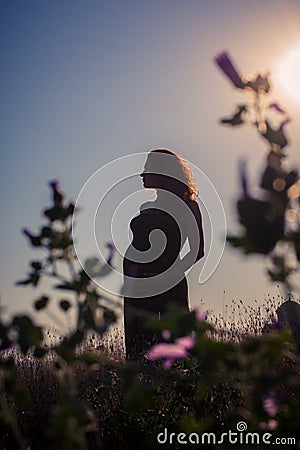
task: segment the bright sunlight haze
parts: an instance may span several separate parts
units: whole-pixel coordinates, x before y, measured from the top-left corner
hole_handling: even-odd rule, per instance
[[[300,102],[300,82],[299,84],[300,76],[300,43],[299,46],[290,52],[286,58],[281,62],[278,78],[284,89],[289,95],[295,99]]]

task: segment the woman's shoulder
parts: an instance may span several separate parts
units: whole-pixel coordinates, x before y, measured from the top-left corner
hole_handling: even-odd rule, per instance
[[[187,203],[194,216],[199,223],[202,221],[202,216],[198,201],[196,199],[194,200],[188,200]]]
[[[153,201],[149,201],[144,203],[140,206],[140,212],[147,212],[145,213],[153,212],[153,211],[155,208],[155,202]]]
[[[187,199],[186,202],[188,206],[192,209],[199,209],[199,204],[197,200],[198,199]]]
[[[165,210],[157,201],[149,201],[147,202],[146,202],[140,206],[140,216],[144,217],[146,216],[150,218],[151,216],[155,220],[157,220],[157,217],[166,215],[167,212]]]

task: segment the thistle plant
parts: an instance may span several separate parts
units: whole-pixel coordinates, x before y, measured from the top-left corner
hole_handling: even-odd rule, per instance
[[[102,335],[111,323],[115,322],[116,318],[114,311],[107,308],[103,303],[103,296],[84,269],[79,266],[73,245],[72,228],[72,217],[76,212],[73,202],[66,202],[64,194],[61,190],[58,182],[54,180],[49,183],[52,193],[52,205],[42,211],[48,222],[40,228],[39,233],[35,234],[26,228],[22,230],[32,247],[44,251],[45,257],[30,261],[30,268],[27,278],[16,283],[20,286],[32,285],[34,287],[38,286],[44,276],[55,280],[54,288],[59,291],[74,294],[74,299],[62,297],[58,302],[58,306],[64,315],[73,310],[74,323],[60,345],[53,350],[63,355],[68,349],[68,342],[76,341],[79,345],[89,330]],[[86,267],[93,268],[95,276],[104,276],[110,274],[114,248],[113,244],[107,243],[108,257],[105,264],[101,264],[97,258],[87,259],[85,263]],[[50,297],[43,295],[35,301],[34,306],[37,311],[49,312],[51,301]],[[53,317],[53,311],[50,316]]]
[[[56,326],[63,328],[64,322],[60,317],[69,315],[73,310],[72,322],[63,335],[51,345],[47,342],[47,330],[35,323],[35,319],[26,315],[16,315],[7,323],[0,321],[0,428],[9,427],[12,431],[13,448],[28,449],[28,443],[23,435],[18,416],[16,411],[22,412],[34,407],[34,395],[29,395],[23,384],[18,361],[11,349],[17,349],[19,360],[30,359],[31,368],[37,368],[42,363],[52,375],[53,383],[57,387],[49,401],[47,416],[51,426],[44,430],[48,448],[71,448],[82,449],[87,448],[86,434],[89,429],[96,428],[94,414],[89,406],[79,399],[79,386],[76,374],[78,365],[88,370],[92,366],[99,369],[100,360],[103,365],[110,364],[108,358],[96,351],[77,351],[83,345],[90,332],[101,337],[116,319],[115,311],[107,307],[107,302],[99,290],[79,264],[74,250],[72,234],[72,216],[76,213],[74,204],[66,201],[57,181],[49,182],[52,194],[52,203],[49,208],[44,209],[43,214],[47,221],[36,234],[24,227],[23,232],[31,246],[43,256],[30,260],[27,277],[17,282],[19,286],[39,287],[44,277],[54,280],[54,289],[64,294],[54,300],[51,296],[42,295],[34,301],[35,312],[45,311],[54,321]],[[111,244],[107,244],[108,258],[103,266],[95,257],[87,260],[86,265],[93,268],[96,276],[105,276],[110,272],[114,249]],[[53,310],[54,303],[59,308],[60,314],[56,316]]]
[[[233,127],[241,126],[247,124],[254,127],[267,146],[267,152],[264,166],[260,178],[259,185],[263,193],[260,198],[256,198],[250,193],[245,161],[241,162],[239,167],[241,192],[236,204],[239,221],[242,226],[242,234],[235,236],[231,235],[227,236],[228,242],[245,254],[262,254],[266,256],[272,265],[266,272],[272,281],[282,283],[286,293],[297,288],[290,278],[299,269],[300,255],[300,223],[299,219],[300,193],[300,182],[297,170],[289,170],[287,162],[287,149],[289,142],[286,136],[286,126],[291,120],[284,108],[270,98],[272,87],[269,73],[256,75],[245,78],[239,73],[227,52],[223,52],[215,57],[215,62],[231,82],[235,88],[244,92],[246,101],[239,104],[232,116],[221,119],[220,123]]]

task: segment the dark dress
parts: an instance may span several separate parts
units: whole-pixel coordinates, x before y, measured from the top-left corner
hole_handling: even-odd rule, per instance
[[[133,240],[125,254],[123,262],[123,273],[133,281],[143,277],[151,279],[157,275],[162,274],[174,264],[181,264],[179,254],[184,243],[188,237],[188,227],[185,222],[186,218],[182,217],[180,225],[173,217],[154,201],[143,205],[139,214],[131,220],[130,227],[133,234]],[[144,354],[153,343],[160,340],[160,336],[147,328],[146,323],[149,318],[160,318],[167,310],[171,303],[184,312],[188,312],[188,288],[186,278],[184,274],[185,268],[178,276],[178,282],[171,288],[152,296],[145,295],[138,298],[128,296],[124,296],[124,321],[126,354],[128,358],[136,359]],[[192,212],[197,224],[199,247],[194,262],[203,257],[204,253],[204,243],[201,214],[197,202],[190,200],[186,202]],[[157,257],[148,261],[141,258],[138,262],[134,262],[134,253],[137,249],[141,255],[149,250],[151,246]],[[164,246],[158,239],[156,245],[149,235],[155,230],[160,230],[165,236]]]

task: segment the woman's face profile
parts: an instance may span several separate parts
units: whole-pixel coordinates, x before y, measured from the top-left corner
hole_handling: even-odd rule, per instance
[[[151,173],[147,173],[143,172],[141,175],[143,182],[143,186],[146,188],[156,188],[157,186],[157,179],[156,181],[157,176],[156,175]]]
[[[169,189],[169,178],[170,174],[174,172],[174,175],[170,176],[176,178],[173,165],[174,165],[174,157],[170,155],[156,152],[153,152],[149,154],[145,163],[144,170],[140,175],[143,180],[143,184],[145,188],[158,189]]]
[[[157,165],[155,160],[158,159],[153,155],[149,156],[148,157],[145,164],[144,169],[140,176],[142,177],[144,187],[147,188],[157,188],[159,185],[158,175],[156,173],[152,173],[157,171]]]

